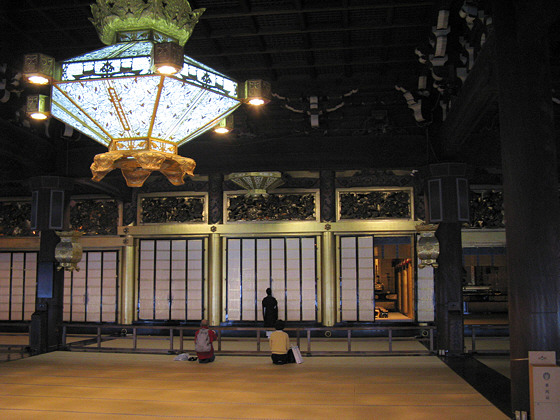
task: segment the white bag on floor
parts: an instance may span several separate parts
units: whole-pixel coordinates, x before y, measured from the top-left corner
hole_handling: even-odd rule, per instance
[[[299,364],[303,363],[303,359],[300,351],[298,346],[291,346],[291,349],[295,359],[296,363]]]
[[[184,361],[188,360],[189,356],[189,354],[187,353],[183,353],[178,355],[174,358],[174,361]]]

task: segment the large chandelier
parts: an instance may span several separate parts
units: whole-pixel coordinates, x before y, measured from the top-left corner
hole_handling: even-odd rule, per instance
[[[61,62],[51,67],[42,54],[31,54],[25,57],[24,73],[28,79],[42,77],[52,84],[50,103],[50,114],[109,148],[108,152],[96,155],[91,168],[94,180],[99,181],[113,169],[120,168],[129,186],[140,187],[153,171],[161,171],[173,185],[183,184],[185,175],[193,175],[195,160],[178,155],[178,147],[217,125],[240,105],[237,83],[228,77],[184,55],[183,47],[205,9],[192,10],[187,0],[98,0],[92,5],[93,23],[102,42],[109,46]]]

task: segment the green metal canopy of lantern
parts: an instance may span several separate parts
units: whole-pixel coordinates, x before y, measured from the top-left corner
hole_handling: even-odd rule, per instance
[[[246,196],[249,197],[268,196],[268,192],[276,188],[284,183],[281,172],[244,172],[242,173],[234,173],[227,175],[225,179],[233,182],[247,190]]]
[[[97,0],[97,4],[92,5],[93,22],[102,41],[109,46],[61,62],[60,77],[52,81],[51,112],[53,116],[107,147],[109,152],[96,155],[91,168],[94,180],[100,180],[113,169],[120,168],[129,186],[141,186],[152,171],[161,171],[173,185],[181,185],[186,174],[193,175],[195,160],[177,155],[178,147],[210,129],[235,110],[241,103],[237,96],[237,83],[228,77],[182,54],[183,48],[204,9],[192,10],[187,0]]]

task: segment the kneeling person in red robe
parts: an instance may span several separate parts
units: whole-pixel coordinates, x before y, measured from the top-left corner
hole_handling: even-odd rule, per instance
[[[195,332],[195,351],[196,351],[199,363],[209,363],[214,361],[215,359],[214,351],[212,343],[216,340],[217,337],[215,331],[208,329],[209,322],[204,318],[201,322],[201,328]]]

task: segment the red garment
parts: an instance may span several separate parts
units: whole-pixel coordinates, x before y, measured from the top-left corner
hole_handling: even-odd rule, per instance
[[[214,349],[212,344],[217,338],[215,331],[209,329],[208,334],[209,338],[211,347],[211,351],[207,352],[197,352],[197,355],[198,359],[206,359],[210,358],[215,355],[214,354]],[[196,343],[196,338],[200,330],[195,331],[195,341]],[[200,329],[205,328],[203,329],[208,329],[208,327],[203,327]]]

